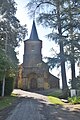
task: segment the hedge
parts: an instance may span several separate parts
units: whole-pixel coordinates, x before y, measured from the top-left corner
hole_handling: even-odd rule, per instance
[[[14,82],[14,78],[10,77],[7,77],[5,81],[5,93],[4,91],[5,97],[7,95],[11,95],[11,94],[13,90]],[[2,81],[0,81],[0,95],[1,97],[2,89]]]

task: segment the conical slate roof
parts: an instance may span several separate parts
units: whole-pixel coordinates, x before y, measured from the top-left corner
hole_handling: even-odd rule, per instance
[[[37,41],[35,40],[39,40],[36,28],[35,21],[33,21],[32,29],[31,32],[30,36],[30,40]]]

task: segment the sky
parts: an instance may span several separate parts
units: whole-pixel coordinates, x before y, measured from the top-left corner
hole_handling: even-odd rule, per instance
[[[39,39],[43,41],[42,44],[43,42],[42,47],[42,53],[43,57],[50,56],[52,56],[53,53],[51,51],[52,46],[55,50],[55,51],[59,51],[59,49],[57,45],[53,42],[52,42],[45,37],[45,35],[47,35],[50,31],[50,29],[47,29],[47,30],[40,25],[38,26],[36,22],[37,33],[38,32]],[[27,13],[27,11],[26,7],[25,7],[27,3],[29,0],[15,0],[15,1],[17,4],[17,11],[16,16],[20,21],[20,22],[22,25],[27,24],[28,34],[28,36],[26,36],[26,39],[29,39],[30,34],[32,27],[33,19],[30,19]],[[18,48],[17,49],[19,52],[18,58],[20,63],[24,62],[23,61],[24,47],[24,42],[23,42],[19,45],[22,45]],[[60,72],[60,68],[59,70],[56,68],[51,71],[50,72],[57,77],[59,77],[61,80],[61,76],[58,76]],[[69,71],[67,68],[67,75],[68,81],[71,77],[70,72],[70,68]],[[62,83],[60,79],[60,87]]]
[[[29,39],[30,34],[32,26],[33,20],[32,18],[31,20],[27,14],[27,10],[25,6],[26,6],[27,2],[26,1],[28,0],[22,0],[24,1],[20,0],[15,0],[18,5],[17,6],[17,11],[16,15],[17,17],[20,21],[22,25],[27,24],[28,32],[28,36],[26,36],[26,39]],[[36,23],[37,32],[38,32],[39,39],[43,41],[43,46],[42,51],[43,57],[47,56],[51,56],[51,51],[50,47],[51,49],[54,45],[54,42],[52,42],[46,39],[48,38],[45,38],[45,34],[46,36],[49,31],[49,28],[48,30],[44,29],[41,25],[39,27]],[[22,41],[21,46],[19,49],[19,57],[18,55],[20,63],[24,62],[23,61],[23,55],[24,49],[23,45],[24,47],[23,43]],[[55,47],[57,47],[56,44]]]

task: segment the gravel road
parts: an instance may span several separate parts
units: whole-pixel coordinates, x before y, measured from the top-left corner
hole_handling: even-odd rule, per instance
[[[71,109],[71,106],[69,109],[69,105],[65,107],[66,106],[55,105],[51,104],[48,100],[46,96],[40,94],[29,92],[24,91],[20,90],[14,90],[13,93],[17,94],[19,98],[18,102],[17,103],[13,108],[14,109],[10,109],[7,114],[6,117],[1,117],[4,119],[0,119],[1,120],[80,120],[80,109],[74,110]]]

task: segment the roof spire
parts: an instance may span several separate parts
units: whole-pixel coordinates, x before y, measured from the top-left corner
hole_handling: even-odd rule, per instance
[[[30,40],[35,40],[33,41],[38,40],[39,40],[36,28],[35,21],[33,19],[33,23],[31,32],[30,36]]]

